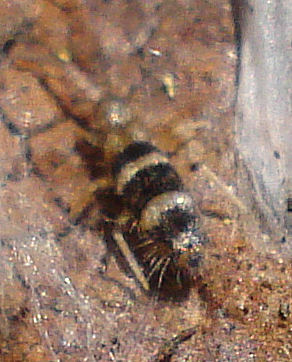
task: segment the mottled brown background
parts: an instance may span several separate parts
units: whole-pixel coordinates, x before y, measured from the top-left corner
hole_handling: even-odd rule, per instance
[[[242,197],[237,196],[236,184],[248,182],[246,173],[239,174],[233,148],[233,110],[235,95],[236,54],[231,6],[227,0],[202,1],[176,0],[127,1],[75,0],[5,0],[0,2],[0,43],[2,47],[0,75],[0,105],[1,109],[0,140],[1,155],[0,174],[1,212],[0,303],[0,361],[255,361],[291,360],[291,262],[278,256],[277,249],[266,248],[270,237],[260,231],[258,218]],[[94,182],[74,146],[80,137],[99,142],[103,131],[102,109],[114,99],[119,99],[135,122],[135,133],[150,138],[155,145],[173,155],[172,160],[201,210],[203,227],[210,240],[206,247],[196,286],[188,299],[180,303],[170,303],[150,298],[139,288],[132,276],[120,267],[113,254],[108,261],[106,271],[103,260],[108,248],[100,232],[71,222],[67,211],[77,206],[82,207],[83,194],[94,188]],[[164,74],[172,74],[175,82],[175,96],[171,100],[163,89]],[[94,211],[96,219],[100,212],[98,204]]]

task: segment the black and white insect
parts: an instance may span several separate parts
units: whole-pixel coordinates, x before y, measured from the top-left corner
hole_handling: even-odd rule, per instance
[[[145,133],[141,138],[135,137],[135,126],[139,123],[131,120],[123,103],[117,101],[113,101],[105,106],[104,116],[103,139],[97,147],[101,150],[91,161],[91,165],[101,165],[106,169],[105,173],[99,170],[97,177],[101,178],[105,174],[105,187],[98,191],[96,198],[105,219],[101,222],[106,242],[118,250],[138,282],[147,294],[155,293],[162,297],[183,297],[188,295],[190,288],[198,273],[199,262],[202,257],[202,248],[206,239],[199,226],[199,214],[193,197],[184,187],[182,179],[170,161],[169,156],[153,145]],[[80,154],[84,156],[83,147],[77,147]],[[85,214],[90,217],[90,213],[85,208]]]
[[[161,295],[175,296],[188,294],[192,279],[197,269],[201,255],[200,251],[205,239],[198,226],[198,218],[194,201],[191,195],[184,188],[181,178],[171,164],[168,157],[158,149],[148,142],[133,142],[117,155],[113,165],[113,175],[115,182],[115,192],[122,201],[123,210],[117,219],[116,226],[113,232],[113,237],[123,255],[127,260],[137,280],[147,292],[157,292]]]

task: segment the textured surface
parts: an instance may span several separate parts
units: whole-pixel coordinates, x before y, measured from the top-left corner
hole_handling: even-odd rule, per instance
[[[75,0],[35,1],[1,1],[1,36],[0,101],[2,116],[0,127],[1,164],[0,169],[1,226],[0,273],[0,347],[2,361],[93,361],[97,360],[144,361],[216,361],[291,360],[291,262],[273,250],[256,247],[271,241],[261,232],[258,221],[243,197],[239,198],[235,186],[239,177],[233,155],[233,117],[235,66],[236,60],[231,9],[228,1],[195,1],[182,0],[122,1]],[[70,221],[91,201],[93,192],[105,183],[110,183],[100,151],[106,139],[115,146],[120,135],[104,126],[105,113],[117,100],[122,111],[111,121],[130,118],[133,122],[132,136],[136,139],[150,140],[163,151],[167,151],[187,187],[193,195],[202,214],[202,222],[209,239],[196,283],[188,299],[176,304],[147,297],[96,228],[87,226],[100,218],[100,205],[94,204],[83,223],[76,225]],[[77,152],[76,145],[81,138],[96,147]],[[96,162],[89,168],[84,159],[90,154]]]
[[[291,70],[292,51],[291,46],[292,16],[292,8],[291,1],[249,1],[249,4],[242,2],[242,49],[240,82],[236,112],[236,123],[237,145],[242,158],[248,167],[253,183],[257,205],[266,221],[266,227],[269,231],[274,233],[274,237],[279,239],[285,234],[284,230],[287,207],[287,196],[291,191],[292,154],[291,141],[292,134],[291,117],[292,95]],[[291,237],[286,253],[291,249]]]

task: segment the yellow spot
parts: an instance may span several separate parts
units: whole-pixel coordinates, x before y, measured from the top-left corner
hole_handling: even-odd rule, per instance
[[[56,54],[59,60],[60,60],[65,63],[68,63],[72,61],[72,55],[70,51],[66,48],[62,48],[58,50]]]

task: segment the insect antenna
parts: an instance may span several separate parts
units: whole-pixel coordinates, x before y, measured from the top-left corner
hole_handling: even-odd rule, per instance
[[[152,239],[148,239],[150,240],[147,240],[138,244],[139,245],[135,246],[135,249],[137,249],[145,247],[150,245],[154,243],[155,241]]]
[[[158,256],[154,256],[149,263],[149,266],[152,267],[155,262],[156,262],[159,257]]]
[[[159,259],[155,264],[151,270],[147,278],[148,282],[149,281],[154,273],[158,270],[159,270],[159,268],[164,261],[165,260],[168,258],[163,258],[163,257]]]
[[[154,257],[158,258],[159,254],[159,251],[156,247],[154,250],[150,250],[146,253],[145,254],[145,261],[149,261],[147,260],[151,259],[151,263],[153,264],[152,261]]]
[[[178,268],[176,276],[176,280],[179,285],[182,285],[181,280],[181,276],[180,278],[181,272]]]
[[[166,271],[171,259],[172,258],[168,257],[165,263],[161,269],[159,277],[158,285],[158,289],[160,289],[163,277]]]

